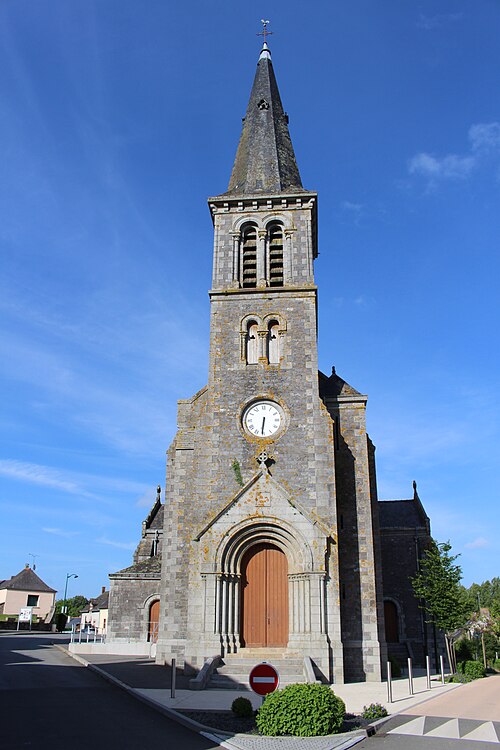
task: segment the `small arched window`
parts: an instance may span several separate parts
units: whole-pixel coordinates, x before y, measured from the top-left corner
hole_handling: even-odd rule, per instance
[[[258,364],[258,327],[256,321],[250,321],[247,326],[246,341],[245,340],[246,358],[246,364]]]
[[[283,286],[284,281],[283,272],[283,228],[281,224],[276,223],[272,223],[269,227],[269,286]]]
[[[274,320],[269,322],[267,333],[267,359],[269,364],[279,364],[280,360],[280,351],[279,328],[278,322]]]
[[[243,229],[242,236],[242,287],[251,288],[255,288],[257,284],[257,231],[255,225],[248,225]]]

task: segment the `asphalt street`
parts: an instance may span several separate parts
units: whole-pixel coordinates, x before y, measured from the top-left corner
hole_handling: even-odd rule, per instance
[[[219,746],[153,710],[76,662],[51,645],[55,638],[51,635],[14,635],[1,633],[0,638],[0,746],[2,750],[22,750],[29,747],[38,750],[52,750],[59,747],[67,747],[73,750],[103,749],[110,750],[140,750],[151,747],[160,747],[164,750],[206,750]]]

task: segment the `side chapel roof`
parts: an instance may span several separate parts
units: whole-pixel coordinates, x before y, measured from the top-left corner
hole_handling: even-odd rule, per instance
[[[430,535],[430,520],[425,511],[418,495],[416,481],[413,482],[414,494],[413,499],[395,500],[383,500],[378,502],[380,529],[401,528],[425,528]]]

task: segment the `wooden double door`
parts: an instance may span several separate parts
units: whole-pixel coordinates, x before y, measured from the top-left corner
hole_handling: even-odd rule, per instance
[[[270,544],[260,543],[250,548],[243,557],[241,569],[241,637],[243,645],[249,647],[286,646],[288,641],[288,568],[286,555],[278,548]]]

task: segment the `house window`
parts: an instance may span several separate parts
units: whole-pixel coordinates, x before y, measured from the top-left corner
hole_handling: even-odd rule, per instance
[[[283,229],[280,224],[274,223],[269,226],[269,286],[283,286]]]
[[[279,333],[279,327],[277,321],[271,321],[268,326],[267,335],[267,358],[269,364],[279,364],[280,360]]]
[[[36,607],[38,606],[39,596],[37,595],[30,595],[30,593],[27,597],[27,606],[30,607]]]
[[[244,228],[242,235],[242,287],[247,288],[255,288],[257,284],[257,232],[255,226],[251,225]]]
[[[246,341],[246,364],[258,364],[258,327],[256,321],[250,321],[247,326]]]

